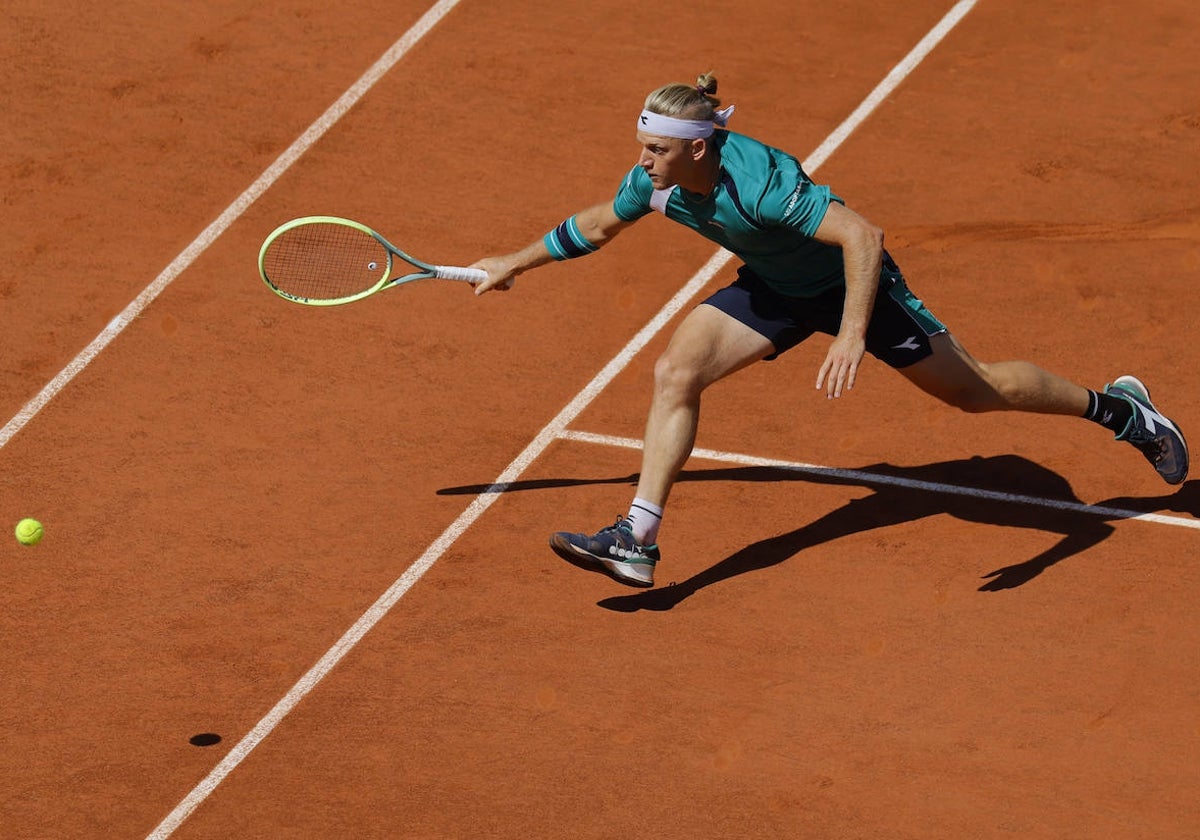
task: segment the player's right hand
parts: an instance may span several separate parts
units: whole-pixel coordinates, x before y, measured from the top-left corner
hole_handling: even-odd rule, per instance
[[[469,267],[484,270],[488,275],[486,279],[474,284],[474,293],[479,296],[491,290],[502,291],[507,291],[512,288],[515,281],[515,275],[510,262],[507,258],[499,257],[490,257],[478,261]]]

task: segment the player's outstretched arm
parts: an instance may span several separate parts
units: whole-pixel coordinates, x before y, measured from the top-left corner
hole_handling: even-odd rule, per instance
[[[469,267],[485,270],[488,279],[475,284],[475,294],[479,295],[492,290],[506,291],[511,288],[517,275],[550,262],[584,256],[595,251],[632,223],[622,220],[616,215],[611,202],[604,202],[590,207],[568,218],[544,236],[521,250],[508,255],[483,258]]]

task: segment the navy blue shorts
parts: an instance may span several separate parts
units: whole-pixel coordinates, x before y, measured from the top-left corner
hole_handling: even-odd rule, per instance
[[[844,284],[811,298],[790,297],[774,291],[750,269],[743,265],[735,282],[711,295],[704,302],[726,313],[772,342],[776,351],[764,358],[769,361],[802,342],[815,332],[836,335],[840,326],[845,296]],[[933,353],[929,337],[946,331],[945,326],[910,292],[899,270],[887,256],[866,335],[866,350],[892,368],[903,368],[927,357]]]

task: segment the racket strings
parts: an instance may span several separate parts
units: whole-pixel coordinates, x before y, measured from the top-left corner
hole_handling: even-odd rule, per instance
[[[300,225],[283,232],[271,242],[263,256],[263,270],[270,283],[285,294],[305,299],[330,301],[353,297],[376,287],[386,276],[388,252],[380,242],[368,233],[350,226],[325,222]]]

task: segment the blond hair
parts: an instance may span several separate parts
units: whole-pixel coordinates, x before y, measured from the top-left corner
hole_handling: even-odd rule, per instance
[[[695,86],[684,83],[672,83],[652,91],[645,100],[644,109],[656,114],[684,119],[699,120],[713,120],[720,101],[715,95],[718,88],[717,78],[711,72],[698,76]]]

